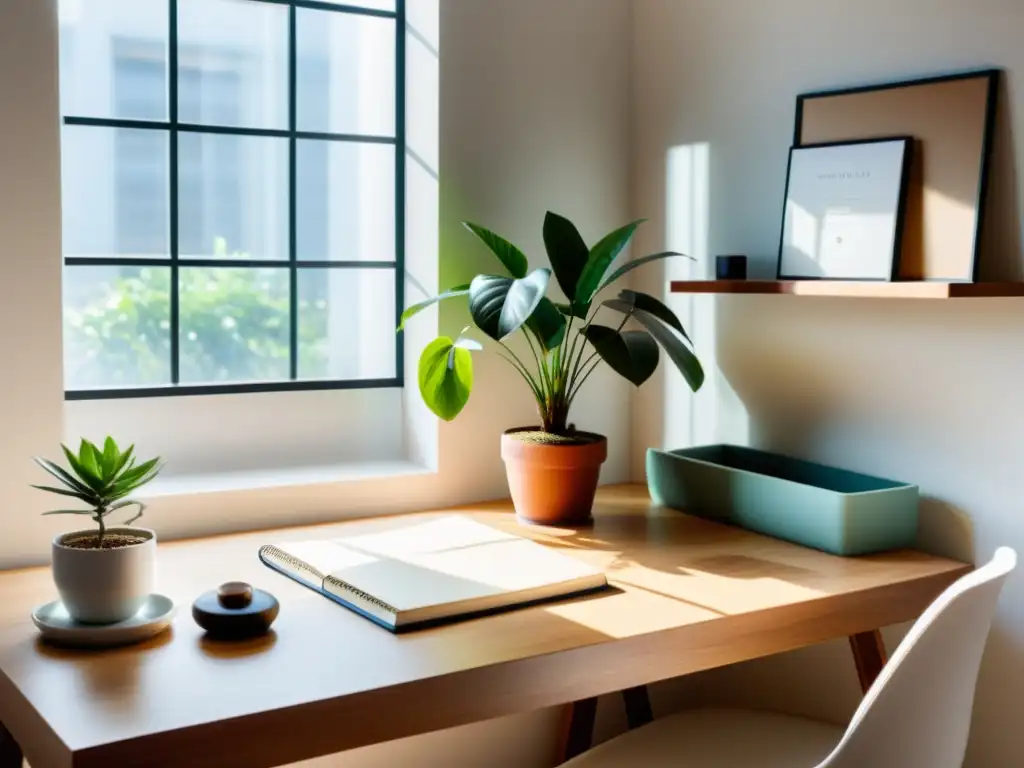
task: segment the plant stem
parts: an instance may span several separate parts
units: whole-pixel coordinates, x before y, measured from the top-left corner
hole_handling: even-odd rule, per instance
[[[581,363],[585,349],[585,345],[581,349],[572,373],[570,378],[569,389],[570,393],[569,398],[570,403],[577,393],[586,379],[593,370],[593,367],[588,371],[582,380],[578,380],[578,375],[581,369],[585,370],[598,355],[596,351],[584,362]],[[632,314],[632,312],[625,314],[621,322],[615,332],[620,333],[625,326]],[[595,314],[586,325],[584,330],[591,325],[596,316],[596,311]],[[596,367],[597,363],[593,365]]]
[[[556,386],[547,363],[543,343],[538,336],[537,343],[540,350],[535,349],[529,330],[524,329],[527,341],[533,354],[539,370],[541,379],[544,384],[543,398],[538,401],[538,408],[542,423],[542,427],[545,432],[554,432],[561,433],[565,431],[565,418],[558,416],[561,412],[560,403]]]
[[[566,374],[567,366],[563,365],[568,352],[570,355],[569,360],[571,360],[571,355],[568,348],[573,325],[575,318],[571,313],[567,321],[567,327],[558,351],[558,371],[563,387],[567,378]]]
[[[596,357],[599,357],[599,353],[595,351],[584,361],[582,363],[580,367],[581,370],[586,370],[589,365],[593,362]]]
[[[582,339],[582,345],[585,349],[586,341],[585,332],[591,323],[592,319],[583,318],[583,324],[580,330],[572,340],[570,352],[570,363],[575,359],[578,363],[577,348],[577,343],[581,337]],[[572,374],[570,374],[570,379],[572,378]]]
[[[98,534],[97,549],[101,549],[105,538],[106,528],[104,518],[107,513],[106,508],[102,507],[96,508],[96,515],[93,519],[98,524],[99,528]]]
[[[577,343],[578,339],[574,338],[570,347],[570,351],[566,366],[567,371],[569,371],[567,378],[567,383],[570,388],[573,380],[575,377],[583,351],[586,347],[586,342],[585,333],[589,323],[585,323],[576,336],[583,338],[582,346],[577,351]]]
[[[503,342],[499,341],[498,343],[511,357],[518,365],[526,375],[530,378],[531,382],[536,383],[529,375],[528,370],[519,357],[514,352],[514,351]]]
[[[574,389],[569,396],[569,403],[570,405],[581,390],[587,380],[594,371],[599,366],[601,361],[597,359],[584,374],[576,385]]]
[[[537,388],[535,383],[524,369],[514,360],[506,355],[498,353],[500,357],[511,365],[514,369],[524,380],[528,385],[534,395],[535,399],[539,400],[541,396]]]
[[[597,310],[595,309],[592,315],[586,322],[581,330],[579,335],[584,339],[580,347],[578,355],[576,353],[575,344],[572,353],[575,359],[569,379],[569,389],[572,390],[580,370],[581,364],[586,348],[586,331],[596,318]]]
[[[515,366],[520,373],[530,386],[539,404],[543,401],[543,395],[540,387],[531,375],[526,367],[516,354],[503,342],[497,342],[507,352],[510,357],[502,357]]]
[[[524,326],[524,334],[527,340],[528,345],[534,358],[543,387],[542,390],[545,395],[549,394],[551,390],[551,384],[546,365],[542,357],[538,352],[531,337],[531,331]]]

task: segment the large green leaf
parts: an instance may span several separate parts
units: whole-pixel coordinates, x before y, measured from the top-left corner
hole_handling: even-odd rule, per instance
[[[111,491],[115,494],[119,494],[127,490],[134,490],[148,482],[154,478],[161,468],[157,466],[160,460],[159,456],[143,463],[124,472],[112,486]]]
[[[440,337],[429,344],[424,350],[420,358],[418,372],[418,379],[421,396],[429,409],[440,418],[449,422],[456,417],[466,405],[471,393],[473,382],[473,375],[471,355],[467,349],[457,346],[449,337]]]
[[[634,310],[633,317],[642,324],[657,341],[669,356],[673,363],[682,374],[694,393],[700,389],[704,381],[705,376],[702,366],[695,355],[671,329],[667,327],[655,316],[642,310]]]
[[[127,470],[118,478],[118,483],[132,481],[144,475],[156,467],[159,461],[158,457],[142,463]]]
[[[589,249],[575,226],[567,219],[555,213],[547,212],[543,227],[543,238],[550,262],[559,285],[569,301],[573,302],[576,296],[577,285],[589,258]]]
[[[546,351],[551,351],[557,348],[562,342],[566,333],[567,321],[555,304],[545,297],[541,301],[534,312],[530,317],[527,324],[537,335],[541,341]]]
[[[581,275],[576,288],[575,303],[581,306],[589,306],[611,264],[620,253],[632,237],[636,230],[644,220],[638,220],[610,233],[591,249],[589,255],[587,263]]]
[[[100,456],[101,474],[104,480],[109,481],[113,477],[115,468],[120,454],[116,442],[112,437],[108,436],[105,441],[103,451]]]
[[[692,342],[682,326],[681,322],[672,310],[654,296],[629,290],[622,290],[618,299],[604,301],[603,305],[627,315],[636,309],[640,309],[653,315],[680,333],[692,346]]]
[[[162,465],[155,468],[143,475],[135,477],[131,482],[118,482],[104,495],[107,501],[115,501],[133,493],[153,480],[159,475],[163,468]]]
[[[66,485],[71,489],[83,493],[92,493],[91,488],[73,476],[54,462],[38,457],[34,457],[34,461],[45,470],[58,480]]]
[[[447,291],[429,299],[411,306],[406,309],[401,316],[400,323],[397,330],[402,331],[407,321],[414,316],[432,305],[448,299],[469,295],[469,284],[464,284],[452,288]]]
[[[117,477],[128,464],[132,457],[134,450],[134,444],[132,444],[121,454],[115,466],[114,477]]]
[[[692,258],[683,254],[669,251],[650,255],[638,258],[627,263],[615,270],[603,280],[597,290],[599,292],[619,279],[624,275],[639,267],[651,262],[678,256],[683,256],[692,260]]]
[[[134,493],[140,488],[155,478],[159,473],[159,469],[154,471],[132,486],[120,491],[112,491],[104,496],[106,503],[110,503],[124,499]]]
[[[500,341],[516,331],[531,317],[544,297],[551,275],[550,270],[544,268],[536,270],[523,279],[515,279],[486,275],[477,276],[470,285],[469,307],[474,321],[481,330],[493,339]]]
[[[61,446],[66,458],[75,474],[87,485],[95,491],[102,490],[105,484],[102,479],[94,472],[85,467],[74,452],[62,444]]]
[[[586,336],[600,356],[612,369],[638,387],[653,375],[657,367],[659,359],[658,345],[649,333],[641,331],[633,331],[619,332],[614,329],[603,326],[591,325],[586,329]]]
[[[60,495],[79,499],[88,504],[92,504],[97,497],[88,493],[84,493],[67,489],[40,485],[32,485],[31,487],[41,490]]]
[[[83,437],[80,442],[79,455],[79,460],[84,468],[98,478],[102,480],[102,472],[100,468],[100,458],[101,454],[95,445]]]
[[[478,225],[468,222],[464,222],[464,226],[486,244],[497,257],[511,276],[517,279],[523,279],[527,274],[529,267],[527,258],[523,252],[513,244],[496,234]]]

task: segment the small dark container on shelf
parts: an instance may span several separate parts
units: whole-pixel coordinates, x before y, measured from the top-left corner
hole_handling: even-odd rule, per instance
[[[192,615],[197,624],[207,631],[209,637],[219,640],[240,640],[259,636],[268,632],[279,611],[279,603],[272,595],[242,582],[229,582],[222,585],[216,590],[205,593],[196,599],[192,607]]]
[[[747,257],[744,255],[718,255],[715,260],[716,268],[716,279],[721,280],[745,280],[747,277]]]

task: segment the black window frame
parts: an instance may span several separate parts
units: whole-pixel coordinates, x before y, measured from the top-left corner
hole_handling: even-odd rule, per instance
[[[288,6],[288,129],[272,129],[185,123],[178,121],[178,0],[168,0],[168,120],[101,118],[63,115],[63,125],[167,131],[169,143],[169,258],[134,257],[63,257],[64,266],[143,266],[170,267],[170,385],[119,388],[65,389],[65,400],[72,401],[271,392],[399,388],[404,387],[404,333],[395,334],[395,377],[387,379],[358,379],[344,380],[298,379],[298,280],[300,268],[345,269],[381,269],[393,271],[395,294],[395,328],[399,325],[404,306],[406,183],[406,0],[396,0],[394,11],[312,0],[243,0],[250,2]],[[289,254],[286,260],[262,260],[182,258],[179,253],[178,182],[178,136],[182,132],[284,138],[288,140],[289,168]],[[188,267],[239,268],[287,268],[289,273],[290,379],[277,381],[180,384],[179,269]],[[395,136],[385,136],[303,131],[297,130],[297,12],[300,8],[344,14],[387,18],[395,21]],[[395,261],[314,261],[297,259],[296,152],[298,140],[311,140],[393,145],[395,152]]]

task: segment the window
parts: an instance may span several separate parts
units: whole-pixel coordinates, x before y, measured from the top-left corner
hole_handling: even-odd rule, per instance
[[[404,90],[405,13],[403,0],[60,0],[64,281],[64,350],[66,399],[74,399],[402,386],[401,335],[393,333],[403,301],[405,163]]]

